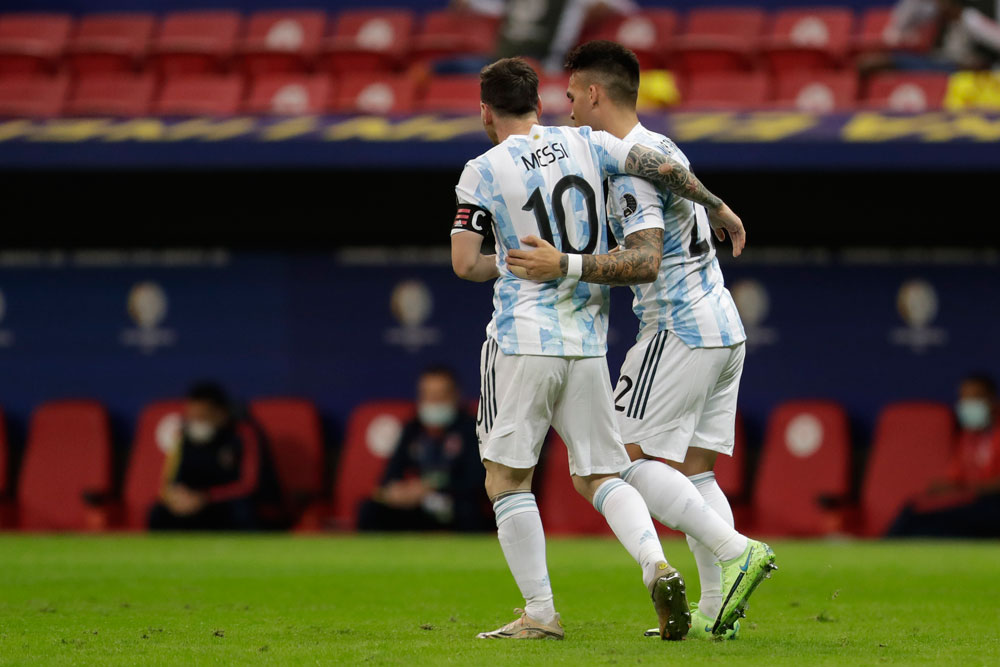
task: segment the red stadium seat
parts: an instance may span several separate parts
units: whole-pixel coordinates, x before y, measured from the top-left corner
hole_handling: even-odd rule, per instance
[[[443,57],[451,57],[469,55],[486,55],[493,54],[499,20],[494,17],[479,15],[467,12],[457,12],[449,10],[430,11],[424,16],[424,20],[413,41],[412,55],[415,60],[430,60]]]
[[[360,405],[352,412],[348,424],[333,491],[333,520],[344,528],[356,528],[358,504],[369,496],[379,483],[386,462],[397,442],[401,429],[415,414],[415,406],[411,401],[373,401]]]
[[[324,43],[321,67],[326,70],[346,73],[362,71],[392,70],[401,65],[410,48],[415,22],[414,14],[408,10],[349,10],[340,13],[331,36]]]
[[[889,42],[886,36],[886,31],[890,23],[892,12],[891,8],[876,7],[865,10],[860,21],[860,26],[851,44],[852,51],[859,53],[883,52],[900,49],[915,51],[925,51],[931,47],[937,27],[934,21],[928,22],[923,28],[904,41],[897,44]]]
[[[92,116],[116,116],[127,117],[149,115],[156,88],[156,80],[152,74],[136,75],[125,73],[107,73],[87,76],[79,79],[64,109],[65,115]]]
[[[710,73],[693,76],[682,86],[681,106],[687,109],[701,109],[732,110],[761,108],[770,97],[770,83],[768,77],[759,71],[750,73]]]
[[[799,71],[784,72],[777,77],[776,84],[775,105],[784,108],[790,108],[813,113],[826,113],[853,109],[857,105],[858,89],[857,73],[852,70],[843,72]]]
[[[111,444],[108,418],[103,406],[94,401],[77,400],[73,401],[54,401],[43,404],[33,412],[19,481],[18,498],[21,528],[28,530],[100,530],[106,527],[106,516],[89,503],[87,496],[106,497],[112,490]]]
[[[869,80],[864,100],[865,106],[891,111],[910,112],[937,111],[941,109],[948,85],[948,75],[933,73],[883,73],[874,75]]]
[[[235,115],[241,106],[243,86],[241,77],[234,75],[188,75],[172,77],[167,79],[154,106],[154,112],[161,115],[194,116],[202,115],[213,116]]]
[[[347,113],[385,114],[394,113],[409,113],[414,109],[417,91],[417,84],[412,78],[405,76],[374,76],[367,74],[346,75],[337,86],[329,106],[332,111]]]
[[[672,40],[671,49],[670,68],[690,73],[750,70],[754,65],[758,40],[764,28],[765,15],[762,10],[754,8],[734,8],[728,9],[694,9],[689,12],[686,23],[680,35]]]
[[[570,474],[567,448],[560,437],[553,430],[544,447],[543,456],[544,464],[539,471],[540,477],[535,485],[538,491],[537,501],[546,534],[611,534],[612,532],[604,518],[594,507],[575,490]]]
[[[281,487],[288,506],[293,509],[298,529],[320,529],[323,505],[321,501],[325,458],[321,422],[315,406],[311,401],[291,398],[276,398],[251,401],[249,414],[260,425],[267,437]]]
[[[235,51],[241,28],[242,18],[238,12],[220,10],[179,12],[168,14],[164,20],[152,46],[155,64],[161,73],[167,75],[190,74],[202,74],[223,71]]]
[[[11,493],[11,482],[8,464],[9,450],[5,419],[2,409],[0,409],[0,529],[8,529],[16,526],[16,510]]]
[[[804,70],[819,70],[835,68],[843,64],[850,48],[854,18],[852,10],[839,8],[784,9],[777,13],[769,35],[762,41],[762,54],[774,73]]]
[[[16,75],[9,77],[0,78],[0,117],[50,117],[58,115],[62,111],[69,88],[69,79],[64,76],[53,77]]]
[[[250,113],[287,115],[314,114],[323,112],[331,95],[332,82],[329,77],[321,75],[268,74],[255,78],[252,83],[249,98],[244,109]]]
[[[538,91],[543,113],[548,114],[555,114],[568,116],[571,112],[571,105],[566,95],[568,84],[568,76],[541,76]]]
[[[83,17],[67,46],[68,63],[76,74],[121,72],[132,72],[137,69],[147,54],[155,25],[155,19],[152,14],[140,13],[124,14],[97,14]]]
[[[71,30],[72,20],[68,14],[26,13],[0,15],[0,75],[9,74],[31,74],[45,72],[54,72],[57,68]]]
[[[164,463],[166,456],[160,443],[168,443],[172,440],[180,438],[181,418],[184,403],[178,399],[153,402],[145,407],[139,417],[123,484],[124,524],[127,529],[143,530],[147,527],[149,511],[158,500],[162,484]]]
[[[478,113],[480,106],[480,82],[478,76],[455,75],[435,77],[431,80],[424,95],[417,103],[417,110],[425,112],[467,114]]]
[[[843,502],[850,490],[850,448],[847,417],[840,405],[825,401],[793,401],[778,406],[771,414],[754,488],[753,505],[757,530],[767,534],[810,536],[829,534],[843,529],[841,513],[830,506]]]
[[[250,74],[257,75],[268,73],[304,73],[311,67],[319,53],[326,26],[325,12],[312,10],[260,11],[250,17],[246,35],[240,47],[245,68]]]
[[[948,465],[954,437],[954,423],[950,408],[944,404],[915,402],[888,405],[880,414],[861,492],[860,506],[862,517],[862,533],[868,536],[876,536],[884,534],[907,500],[925,491],[930,483],[943,477]]]
[[[668,9],[650,9],[628,16],[602,20],[595,30],[588,30],[581,42],[600,39],[618,42],[632,50],[637,55],[642,69],[655,69],[665,66],[664,55],[665,51],[670,48],[672,40],[677,31],[679,20],[676,12]]]

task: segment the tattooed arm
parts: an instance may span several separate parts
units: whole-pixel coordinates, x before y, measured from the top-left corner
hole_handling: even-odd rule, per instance
[[[652,282],[657,278],[662,255],[663,229],[654,228],[637,231],[625,237],[625,249],[612,254],[582,255],[582,281],[613,285],[628,285]],[[534,249],[513,249],[508,252],[507,265],[521,268],[528,279],[543,282],[560,278],[566,275],[568,267],[568,256],[538,237],[529,236],[521,240],[522,244]]]

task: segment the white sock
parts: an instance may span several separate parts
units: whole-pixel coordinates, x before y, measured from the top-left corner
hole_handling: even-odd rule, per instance
[[[525,600],[525,610],[530,617],[544,623],[550,623],[555,615],[552,592],[546,562],[546,546],[542,524],[534,495],[529,492],[520,492],[504,496],[493,504],[495,514],[499,540],[509,568]]]
[[[731,560],[741,555],[747,546],[747,538],[739,533],[708,506],[697,489],[688,478],[675,469],[661,462],[647,459],[642,459],[633,463],[621,476],[638,490],[653,516],[665,525],[693,537],[708,549],[720,561]]]
[[[648,587],[657,574],[656,564],[666,560],[647,508],[640,494],[633,488],[618,478],[610,478],[599,486],[593,497],[593,505],[604,517],[616,536],[629,553],[642,568],[644,582]]]
[[[687,542],[696,560],[701,586],[699,609],[711,618],[716,617],[722,602],[721,585],[721,569],[717,564],[717,559],[713,553],[694,538],[687,536]],[[688,477],[707,504],[730,526],[735,526],[732,510],[727,498],[717,482],[713,471]]]

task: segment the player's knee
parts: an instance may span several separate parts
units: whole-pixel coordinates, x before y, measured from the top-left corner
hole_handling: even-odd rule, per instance
[[[596,493],[598,487],[607,480],[616,477],[615,475],[599,474],[598,475],[580,476],[573,475],[572,479],[574,487],[578,493],[585,498],[588,502],[592,502],[594,494]]]
[[[486,481],[485,485],[488,496],[492,499],[501,494],[512,491],[530,490],[533,469],[521,469],[511,468],[488,460],[483,462],[486,468]]]
[[[682,463],[671,462],[669,463],[687,477],[713,471],[717,456],[716,452],[702,448],[690,447],[687,452],[685,459]]]

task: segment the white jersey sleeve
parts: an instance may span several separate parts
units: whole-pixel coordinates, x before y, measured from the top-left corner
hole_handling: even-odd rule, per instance
[[[626,160],[634,144],[623,141],[606,131],[593,131],[585,127],[580,130],[585,136],[589,131],[589,140],[594,149],[603,178],[625,173],[625,166]]]
[[[649,229],[664,229],[663,211],[664,205],[663,197],[654,185],[640,178],[629,176],[617,176],[611,179],[607,205],[613,232],[622,239],[633,233]]]

